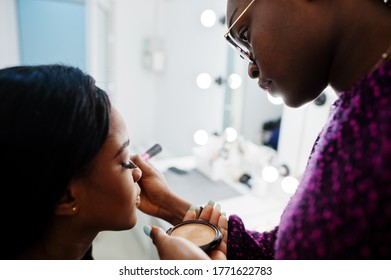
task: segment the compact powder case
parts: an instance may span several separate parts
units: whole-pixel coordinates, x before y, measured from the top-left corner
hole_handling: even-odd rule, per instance
[[[208,222],[201,220],[191,220],[182,222],[171,228],[167,232],[168,235],[182,237],[192,242],[198,246],[204,251],[207,252],[215,248],[221,243],[222,239],[222,235],[219,229],[214,225]]]

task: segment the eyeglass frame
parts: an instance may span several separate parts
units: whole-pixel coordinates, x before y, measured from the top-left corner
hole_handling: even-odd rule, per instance
[[[240,57],[250,63],[254,63],[255,62],[251,55],[249,51],[245,51],[234,39],[231,35],[230,32],[231,30],[238,21],[243,15],[250,7],[255,1],[256,0],[252,0],[249,4],[241,13],[231,25],[228,29],[226,33],[224,34],[224,38],[227,40],[228,44],[232,47],[239,53]]]

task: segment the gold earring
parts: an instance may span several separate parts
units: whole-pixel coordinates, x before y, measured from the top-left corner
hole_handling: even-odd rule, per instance
[[[73,212],[76,212],[77,211],[77,207],[75,205],[72,209]]]

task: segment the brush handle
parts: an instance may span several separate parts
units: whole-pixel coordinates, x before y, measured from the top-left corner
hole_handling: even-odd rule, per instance
[[[154,145],[141,155],[141,157],[145,160],[147,160],[151,158],[162,151],[162,148],[160,144],[156,144]]]

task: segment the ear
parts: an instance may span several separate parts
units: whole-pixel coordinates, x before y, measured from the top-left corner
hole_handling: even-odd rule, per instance
[[[77,214],[79,209],[78,208],[77,200],[75,195],[73,187],[71,183],[69,187],[65,192],[60,200],[57,204],[55,211],[55,215],[62,216],[72,216]]]

